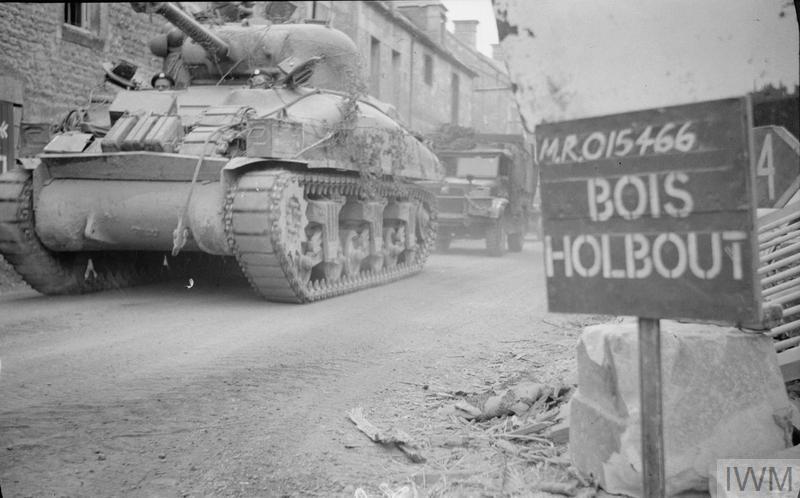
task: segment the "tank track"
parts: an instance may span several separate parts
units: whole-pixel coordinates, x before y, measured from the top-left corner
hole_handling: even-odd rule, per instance
[[[387,181],[379,181],[366,184],[357,177],[326,174],[302,173],[285,170],[257,170],[243,174],[228,192],[225,213],[225,226],[228,243],[245,276],[258,294],[270,301],[293,303],[304,303],[316,301],[388,283],[420,272],[435,242],[436,230],[435,197],[423,189],[411,185]],[[302,189],[304,197],[319,196],[363,197],[371,194],[372,198],[418,201],[427,209],[430,216],[429,223],[417,230],[418,250],[412,261],[403,261],[392,267],[365,271],[333,281],[322,278],[304,280],[298,267],[297,255],[293,255],[285,237],[285,226],[289,209],[286,202],[286,192],[293,189],[298,192]]]
[[[214,268],[224,266],[222,258],[192,253],[169,259],[168,265],[164,266],[164,254],[142,251],[73,252],[53,252],[44,246],[35,233],[34,211],[32,207],[32,177],[28,171],[14,170],[0,176],[0,253],[32,288],[44,294],[54,295],[65,294],[78,294],[129,287],[162,281],[172,278],[183,278],[203,266],[208,266],[208,260],[215,260]]]
[[[43,245],[36,235],[31,172],[15,170],[0,176],[0,253],[32,288],[44,294],[77,294],[116,289],[202,274],[211,278],[237,276],[240,269],[257,293],[271,301],[298,303],[311,302],[391,282],[420,272],[435,242],[436,227],[435,198],[420,188],[388,181],[365,183],[358,178],[338,175],[296,173],[286,170],[252,171],[242,175],[226,195],[225,214],[226,236],[239,268],[232,269],[232,258],[185,252],[176,258],[170,257],[168,266],[164,265],[164,253],[142,251],[54,252]],[[418,201],[429,210],[429,223],[417,230],[418,245],[414,257],[393,267],[346,276],[334,282],[319,277],[305,281],[301,278],[296,259],[288,251],[281,227],[286,220],[285,191],[293,188],[305,196],[335,195],[368,197],[367,191],[374,198]]]

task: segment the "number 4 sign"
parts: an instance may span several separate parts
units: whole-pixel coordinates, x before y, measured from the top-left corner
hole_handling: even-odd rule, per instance
[[[800,145],[797,138],[793,137],[785,128],[776,126],[763,126],[752,129],[755,147],[756,165],[756,188],[757,204],[759,208],[766,208],[781,207],[786,201],[784,194],[791,193],[798,188],[794,183],[800,175]]]
[[[4,121],[0,125],[0,140],[8,140],[8,123]],[[7,156],[4,154],[0,154],[0,172],[3,172],[7,171]]]

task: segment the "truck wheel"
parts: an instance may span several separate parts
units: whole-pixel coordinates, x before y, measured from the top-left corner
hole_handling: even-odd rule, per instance
[[[486,233],[486,245],[489,256],[496,257],[501,257],[507,252],[507,237],[505,229],[501,220],[497,220],[497,222],[488,229]]]
[[[520,232],[521,233],[515,233],[509,234],[507,238],[508,246],[508,250],[511,252],[520,252],[523,250],[524,238],[524,234]]]

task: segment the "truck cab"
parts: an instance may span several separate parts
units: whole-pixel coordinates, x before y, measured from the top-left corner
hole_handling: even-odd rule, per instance
[[[437,241],[439,250],[446,251],[453,239],[485,239],[488,255],[496,257],[503,256],[507,251],[518,252],[522,249],[525,234],[533,212],[533,194],[535,187],[533,164],[523,145],[511,143],[477,144],[469,149],[442,149],[435,151],[445,170],[445,178],[441,184],[430,187],[437,197],[439,211]]]

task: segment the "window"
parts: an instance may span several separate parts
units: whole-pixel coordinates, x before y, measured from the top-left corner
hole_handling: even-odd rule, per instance
[[[376,38],[372,37],[371,39],[370,60],[370,69],[372,93],[376,98],[380,98],[380,81],[381,77],[380,66],[381,59],[380,50],[380,43]]]
[[[91,24],[91,21],[89,13],[91,7],[85,3],[64,3],[64,23],[74,26],[89,29]]]
[[[426,84],[432,85],[433,80],[433,59],[431,55],[424,55],[424,79]]]
[[[313,18],[318,20],[331,21],[331,11],[330,7],[323,2],[317,1],[312,3],[312,10]]]
[[[103,50],[105,45],[105,39],[100,36],[101,30],[101,22],[104,6],[98,3],[64,3],[64,13],[61,34],[63,40],[81,45],[96,50]]]
[[[494,178],[498,176],[500,163],[499,156],[494,157],[462,157],[458,158],[457,175],[460,178],[465,178],[469,175],[479,178]]]
[[[391,58],[392,68],[391,80],[393,83],[393,102],[396,106],[400,106],[401,88],[400,82],[401,70],[401,56],[398,51],[392,50],[392,60]]]

